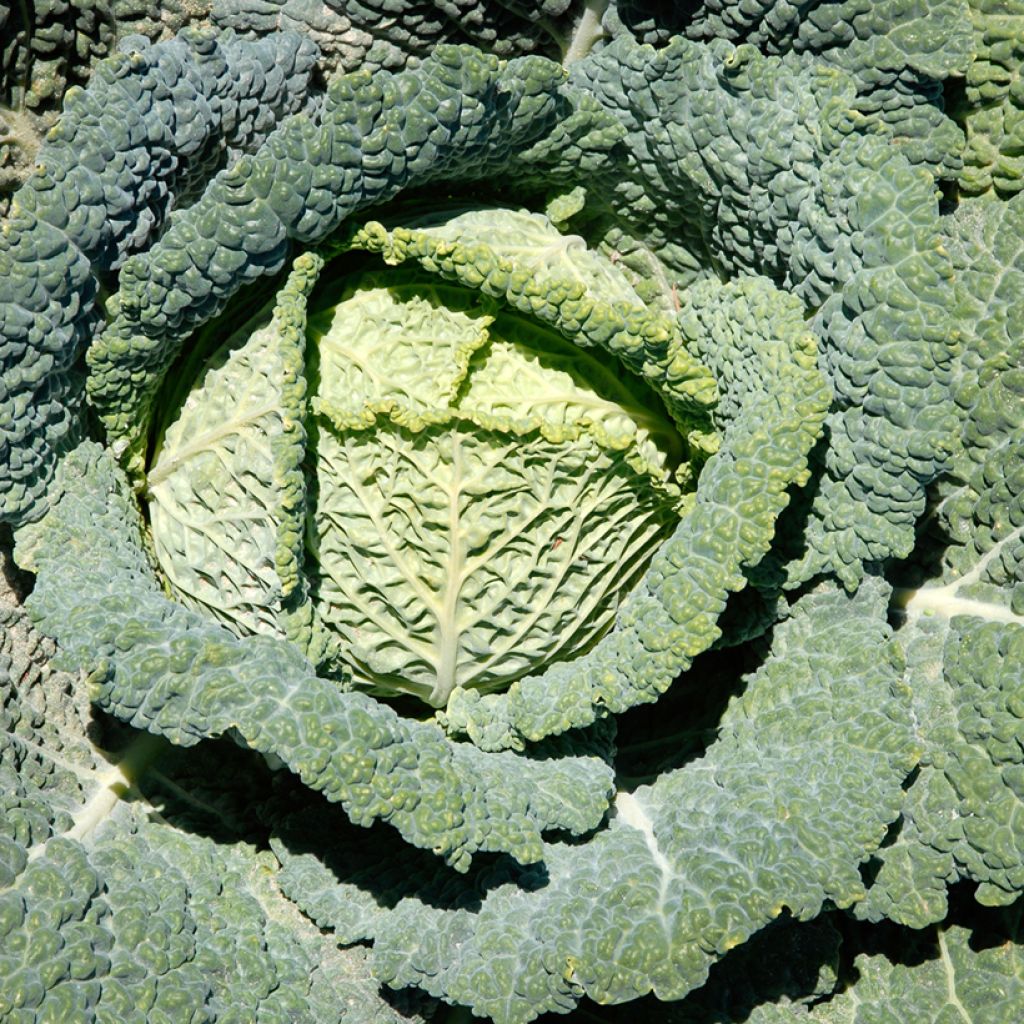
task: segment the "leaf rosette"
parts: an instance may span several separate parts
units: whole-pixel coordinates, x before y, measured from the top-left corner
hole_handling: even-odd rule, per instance
[[[988,903],[1007,903],[1020,888],[1020,858],[984,822],[1015,817],[1018,765],[1003,749],[1016,726],[1019,605],[1020,517],[997,512],[1017,491],[1018,435],[977,467],[953,444],[947,290],[949,255],[940,245],[932,173],[852,109],[853,79],[815,64],[678,39],[657,51],[620,38],[565,73],[553,62],[444,46],[405,71],[349,74],[218,173],[194,203],[161,203],[152,224],[81,247],[81,286],[61,321],[88,349],[87,397],[109,443],[73,445],[72,430],[34,432],[32,488],[17,491],[18,562],[37,576],[27,607],[101,710],[183,748],[168,763],[205,766],[233,742],[265,756],[230,751],[266,872],[252,893],[301,914],[310,948],[370,941],[375,982],[418,989],[506,1022],[573,1008],[580,999],[681,998],[774,918],[844,913],[920,926],[939,919],[949,882],[968,877]],[[944,565],[937,588],[886,575],[909,548],[928,484],[950,463],[964,485],[943,499],[942,522],[988,539]],[[630,777],[629,729],[664,695],[664,744],[678,745],[651,776]],[[1017,408],[1014,369],[978,342],[988,369],[958,386],[960,413],[984,378],[988,400]],[[58,842],[12,861],[20,937],[38,872],[65,848]],[[484,188],[492,204],[453,205],[462,187],[512,169],[533,212],[508,208],[508,190]],[[1000,800],[954,833],[942,817],[952,791],[973,814],[997,780]],[[140,852],[161,846],[163,823],[131,814]],[[100,328],[101,271],[96,248],[119,274]],[[70,214],[42,188],[32,217],[47,225]],[[59,413],[77,417],[78,376],[59,381]],[[960,618],[984,600],[997,625],[966,629]],[[982,400],[966,420],[987,438],[994,413]],[[202,865],[228,863],[203,842],[183,845]],[[714,705],[700,743],[692,719],[702,699]],[[75,824],[76,858],[99,849]],[[708,687],[704,666],[722,663],[724,686]],[[242,874],[253,854],[239,845],[229,857]],[[1011,666],[993,685],[980,685],[1001,658]],[[934,603],[956,612],[935,626]]]
[[[117,715],[183,743],[227,731],[290,765],[314,787],[334,794],[358,821],[384,816],[417,845],[429,845],[464,867],[475,849],[502,849],[533,860],[538,828],[588,829],[607,806],[608,771],[588,757],[531,762],[563,779],[541,807],[525,779],[482,795],[469,815],[423,821],[416,805],[394,804],[426,748],[456,773],[437,787],[453,786],[464,802],[485,776],[481,751],[517,750],[658,697],[719,635],[718,616],[767,548],[791,486],[806,478],[808,453],[819,434],[830,397],[797,303],[757,277],[693,288],[678,320],[648,311],[619,269],[536,214],[496,209],[460,210],[389,228],[373,221],[299,257],[268,306],[246,294],[198,333],[163,385],[158,415],[131,430],[153,435],[152,461],[138,484],[145,518],[123,514],[106,562],[124,564],[153,597],[148,645],[138,634],[139,602],[105,599],[103,627],[71,630],[68,598],[85,612],[96,607],[98,577],[57,595],[45,586],[46,568],[67,530],[72,480],[112,480],[112,467],[84,450],[56,483],[49,515],[22,537],[23,561],[40,572],[37,611],[88,664],[106,652],[95,696]],[[416,723],[352,689],[390,697],[412,694],[440,708],[433,725]],[[94,516],[127,501],[124,482],[93,491]],[[449,744],[436,725],[480,748]],[[142,550],[153,551],[160,583],[145,563]],[[417,750],[403,774],[404,743]],[[105,408],[101,379],[93,400]],[[104,565],[100,546],[88,562]]]
[[[680,320],[649,310],[616,266],[538,214],[483,207],[436,212],[389,227],[375,221],[336,236],[319,254],[303,255],[271,303],[253,312],[247,295],[199,333],[153,423],[154,452],[141,486],[157,561],[174,597],[244,635],[262,634],[295,642],[337,685],[387,696],[412,695],[439,709],[442,725],[488,749],[517,748],[657,697],[718,634],[714,620],[768,546],[789,486],[801,480],[829,398],[796,304],[759,279],[693,289]],[[746,309],[745,337],[736,336],[728,317]],[[714,368],[729,385],[720,399]],[[112,396],[94,391],[101,410]]]

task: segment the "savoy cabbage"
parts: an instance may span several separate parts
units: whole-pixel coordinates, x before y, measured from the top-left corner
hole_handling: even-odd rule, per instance
[[[953,1021],[1012,1024],[1024,1017],[1024,10],[1019,0],[696,0],[676,4],[635,0],[225,0],[167,5],[75,1],[0,8],[0,655],[0,1020],[13,1022],[416,1021],[646,1020],[698,1024]]]

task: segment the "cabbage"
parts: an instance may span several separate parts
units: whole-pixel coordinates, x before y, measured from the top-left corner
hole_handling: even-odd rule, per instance
[[[550,326],[496,306],[487,296],[406,268],[353,272],[336,262],[309,300],[305,333],[295,327],[301,299],[276,299],[185,370],[187,394],[171,407],[148,470],[146,490],[156,556],[175,597],[214,616],[241,635],[260,633],[296,639],[343,683],[385,694],[409,694],[442,708],[457,687],[493,692],[557,659],[568,659],[590,648],[611,626],[620,603],[679,519],[683,503],[676,473],[686,447],[657,392],[600,351],[579,349]],[[305,494],[304,547],[291,562],[276,556],[301,493]]]

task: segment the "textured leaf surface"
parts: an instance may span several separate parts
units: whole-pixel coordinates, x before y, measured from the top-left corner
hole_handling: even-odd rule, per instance
[[[797,1021],[807,1024],[899,1024],[911,1020],[925,1024],[945,1024],[953,1021],[974,1024],[1015,1024],[1024,1005],[1024,951],[1018,910],[1000,930],[979,934],[958,926],[937,929],[935,945],[922,951],[925,955],[918,963],[894,962],[884,954],[858,956],[855,962],[857,984],[807,1011],[801,1007],[764,1005],[749,1015],[750,1024],[784,1024]]]
[[[69,92],[63,116],[38,153],[35,171],[15,197],[0,232],[0,517],[16,521],[28,514],[44,492],[59,450],[74,441],[83,382],[73,366],[99,324],[97,285],[133,251],[143,246],[161,225],[176,193],[187,189],[189,172],[202,166],[209,154],[240,153],[261,142],[279,118],[306,103],[315,49],[309,42],[291,34],[256,43],[233,40],[222,45],[209,35],[187,33],[181,38],[111,58],[99,65],[88,89]]]
[[[862,562],[907,556],[913,547],[915,522],[925,511],[925,487],[948,467],[955,444],[956,420],[947,402],[956,344],[949,258],[941,245],[932,182],[925,172],[911,169],[895,151],[877,138],[850,139],[839,145],[824,168],[817,198],[826,217],[810,216],[803,222],[793,290],[817,312],[812,324],[824,340],[823,353],[838,401],[827,425],[830,441],[804,541],[808,554],[788,572],[797,581],[831,569],[849,586],[857,580]],[[826,221],[842,223],[860,239],[856,252],[839,273],[821,256],[837,246]]]
[[[584,845],[550,844],[544,850],[543,868],[503,880],[499,872],[478,880],[475,899],[456,900],[432,889],[418,897],[412,872],[388,894],[394,910],[382,912],[342,881],[339,894],[331,895],[338,876],[306,860],[301,870],[288,866],[285,886],[300,906],[312,906],[318,923],[336,928],[341,942],[371,934],[377,971],[394,987],[413,984],[502,1022],[529,1021],[544,1009],[567,1011],[585,994],[600,1002],[623,1002],[653,989],[661,998],[676,999],[703,983],[710,963],[789,907],[796,917],[812,918],[827,898],[844,907],[864,896],[857,865],[877,848],[901,804],[901,782],[916,756],[900,654],[878,616],[886,601],[886,588],[867,584],[856,599],[831,591],[805,597],[775,635],[772,652],[722,718],[718,738],[703,757],[634,792],[619,792],[613,821]],[[777,769],[765,776],[755,766],[770,763]],[[816,812],[823,805],[831,809],[826,820]]]
[[[783,0],[709,0],[699,5],[684,32],[692,38],[722,38],[753,45],[766,54],[786,54],[845,70],[853,76],[858,94],[854,106],[858,113],[890,129],[896,144],[912,163],[923,163],[948,178],[960,171],[963,134],[943,113],[942,84],[951,77],[962,77],[969,64],[974,44],[967,0],[815,0],[797,5]]]
[[[590,648],[606,630],[655,549],[677,522],[678,490],[670,480],[670,461],[679,460],[683,446],[652,388],[627,376],[609,359],[587,354],[544,327],[498,311],[491,300],[405,268],[352,281],[340,299],[329,287],[311,317],[317,352],[316,500],[310,514],[307,541],[315,563],[311,583],[318,614],[358,681],[390,691],[407,692],[442,707],[456,688],[492,691],[559,658],[568,659]],[[512,275],[533,280],[539,295],[549,281],[516,252],[503,251]],[[499,237],[529,218],[493,210],[480,218]],[[563,238],[547,225],[546,241],[558,246]],[[603,277],[628,292],[625,281],[613,272]],[[579,274],[595,292],[599,284],[587,279],[585,257]]]
[[[122,719],[185,746],[229,732],[253,748],[280,758],[307,784],[343,805],[354,822],[366,825],[378,817],[390,821],[412,844],[428,848],[463,870],[477,850],[505,851],[526,863],[541,855],[540,830],[562,827],[579,834],[598,824],[607,806],[610,772],[600,760],[584,757],[522,763],[510,755],[486,755],[470,746],[450,744],[436,727],[406,720],[364,695],[340,693],[334,683],[317,678],[295,645],[263,636],[241,642],[223,628],[164,597],[142,553],[138,519],[125,482],[108,454],[88,442],[63,460],[48,516],[22,531],[18,558],[39,574],[31,605],[44,630],[56,635],[68,662],[92,670],[95,701]]]
[[[992,193],[1007,198],[1024,189],[1024,39],[1024,4],[1017,0],[969,0],[973,36],[973,58],[967,72],[964,92],[951,112],[964,126],[967,138],[963,170],[959,182],[961,189],[969,195]]]
[[[308,0],[213,0],[211,18],[216,25],[262,34],[289,29],[303,32],[319,44],[326,68],[350,71],[359,68],[398,68],[428,55],[439,44],[470,43],[506,58],[529,53],[540,53],[557,59],[570,34],[577,5],[570,0],[543,0],[527,3],[504,0],[459,0],[458,4],[440,0],[334,0],[330,3],[318,3]]]
[[[114,3],[104,0],[98,5],[92,0],[73,0],[59,4],[42,3],[26,5],[4,4],[0,9],[0,30],[3,34],[3,44],[0,48],[0,210],[6,210],[5,199],[29,176],[40,142],[57,119],[64,96],[71,86],[85,86],[96,64],[114,53],[119,42],[131,35],[136,49],[144,37],[153,42],[171,37],[187,25],[201,20],[204,4],[178,0],[118,0]]]
[[[481,305],[473,293],[458,288],[443,288],[424,276],[372,271],[337,281],[327,280],[310,313],[309,328],[315,351],[318,380],[314,401],[336,424],[371,427],[380,413],[417,427],[445,417],[466,380],[471,358],[489,341],[488,328],[493,321],[493,310]]]
[[[871,84],[870,75],[905,67],[939,76],[963,69],[969,51],[970,33],[966,0],[884,0],[870,4],[869,0],[812,0],[797,7],[782,0],[704,0],[698,4],[685,29],[690,38],[722,38],[737,42],[749,42],[770,53],[812,51],[854,68],[865,86]],[[872,64],[866,56],[873,51],[876,57]]]
[[[721,634],[717,622],[729,595],[746,585],[742,571],[758,563],[770,545],[778,515],[788,502],[787,488],[806,479],[806,455],[816,439],[830,395],[815,367],[813,337],[807,333],[797,304],[782,296],[763,279],[710,288],[693,306],[697,307],[683,329],[709,334],[693,344],[732,395],[725,402],[721,447],[703,469],[692,508],[656,555],[643,581],[622,608],[613,632],[586,656],[514,683],[505,694],[485,695],[457,692],[449,703],[444,719],[450,731],[465,732],[485,748],[517,747],[530,740],[588,724],[598,717],[654,700]],[[732,336],[722,323],[728,314],[744,325],[743,338]],[[737,377],[727,369],[741,354],[753,372]]]
[[[750,938],[746,943],[730,951],[712,966],[706,984],[681,1000],[670,1003],[658,1003],[652,996],[632,1004],[595,1008],[594,1018],[612,1024],[624,1024],[637,1019],[655,1019],[660,1024],[743,1024],[767,1002],[786,1007],[813,1006],[832,994],[841,983],[839,977],[846,951],[846,939],[837,928],[838,913],[824,913],[810,922],[799,922],[784,914]]]
[[[845,72],[813,62],[761,56],[750,44],[733,48],[719,39],[705,47],[677,37],[658,51],[621,38],[573,67],[569,95],[581,94],[617,119],[627,134],[581,177],[599,210],[607,207],[627,235],[640,240],[659,257],[669,296],[707,274],[763,273],[796,294],[815,315],[812,325],[821,338],[821,364],[834,387],[835,401],[828,427],[831,437],[801,556],[788,569],[793,585],[831,571],[854,587],[868,562],[907,556],[914,545],[914,522],[924,512],[926,486],[948,466],[957,424],[944,402],[955,352],[949,258],[941,247],[932,173],[914,166],[878,125],[853,111],[857,82]]]
[[[337,437],[322,429],[317,449],[321,484],[310,528],[318,570],[312,580],[317,608],[325,627],[338,634],[342,657],[364,681],[417,695],[435,706],[443,706],[457,687],[489,692],[552,661],[587,650],[607,629],[643,565],[673,521],[671,498],[659,497],[619,453],[609,453],[586,438],[570,444],[555,444],[538,435],[527,439],[458,424],[414,434],[400,428],[358,432]]]
[[[294,519],[303,519],[304,295],[313,285],[310,273],[297,269],[284,288],[270,324],[263,313],[242,326],[196,374],[201,379],[163,434],[147,478],[146,494],[158,559],[175,593],[239,630],[309,639],[308,603],[285,623],[285,601],[304,599],[306,570],[317,619],[313,647],[316,659],[343,669],[359,686],[387,694],[408,693],[441,707],[457,687],[488,691],[593,647],[679,517],[680,497],[673,474],[692,480],[684,445],[654,390],[602,352],[583,352],[543,323],[612,349],[629,347],[635,366],[673,382],[663,392],[681,409],[714,391],[710,374],[687,357],[670,323],[646,312],[622,275],[537,216],[484,209],[441,222],[436,247],[459,259],[449,236],[487,236],[489,246],[464,263],[464,278],[493,255],[489,292],[501,277],[522,291],[518,305],[528,312],[527,298],[551,296],[540,324],[500,311],[490,295],[458,288],[411,267],[368,275],[326,276],[311,312],[308,354],[313,442],[305,462],[312,496],[305,528],[308,566]],[[662,366],[644,360],[646,336]]]
[[[551,326],[580,347],[600,347],[616,355],[636,373],[652,382],[682,422],[701,418],[717,396],[712,374],[686,350],[671,319],[646,306],[622,272],[587,248],[582,237],[560,233],[546,216],[520,211],[469,208],[420,218],[390,229],[374,221],[340,241],[343,246],[352,245],[380,252],[388,262],[415,261],[427,270],[498,298],[519,312]]]
[[[99,64],[91,86],[75,91],[0,233],[0,520],[15,520],[30,579],[3,564],[9,528],[0,522],[0,1020],[110,1022],[462,1020],[475,1010],[502,1024],[536,1018],[687,1023],[1018,1024],[1024,1007],[1021,918],[1024,887],[1024,278],[1020,0],[204,0],[152,10],[150,0],[45,0],[0,8],[0,186],[30,115],[6,101],[48,104],[130,24],[156,35],[193,16],[236,27],[246,38],[186,36]],[[365,551],[408,561],[453,525],[467,478],[449,487],[415,441],[444,436],[441,462],[466,464],[457,419],[502,440],[479,475],[501,493],[488,538],[534,498],[521,489],[522,461],[552,469],[568,506],[581,505],[576,479],[617,458],[629,484],[675,474],[682,516],[609,622],[540,673],[521,663],[534,639],[556,657],[555,622],[596,596],[581,584],[559,605],[544,574],[577,571],[563,523],[552,524],[519,576],[475,526],[464,535],[501,568],[466,591],[487,621],[460,654],[463,669],[516,676],[506,694],[462,688],[435,716],[411,698],[360,695],[308,599],[305,524],[338,497],[309,474],[319,452],[340,465],[339,449],[360,436],[357,476],[376,496],[335,502],[332,549],[366,582]],[[193,372],[278,291],[293,248],[318,245],[347,272],[384,262],[382,285],[426,300],[406,322],[389,295],[324,360],[260,336],[209,365],[201,400],[184,409]],[[156,448],[165,547],[132,497]],[[172,602],[155,566],[173,548],[197,607]],[[621,417],[576,386],[591,358],[627,410]],[[402,602],[418,642],[434,625],[385,574],[371,584]],[[430,554],[421,572],[446,597],[461,574]],[[650,417],[624,370],[651,384],[665,404]],[[502,618],[512,592],[536,634],[511,632]],[[4,588],[29,602],[49,638],[34,634]],[[111,451],[73,443],[100,424],[110,429]],[[82,408],[82,351],[88,344],[93,411]],[[383,344],[361,334],[382,312],[393,320]],[[410,359],[401,342],[413,320],[422,356]],[[554,438],[581,446],[567,462],[554,459]],[[208,580],[228,576],[232,612]],[[76,676],[38,667],[57,653]]]
[[[525,742],[590,724],[597,717],[655,699],[719,635],[715,622],[729,592],[743,586],[740,568],[755,563],[767,548],[789,484],[805,480],[806,454],[815,439],[829,394],[814,367],[813,338],[806,332],[796,304],[781,298],[764,280],[710,293],[705,300],[708,310],[733,308],[757,342],[737,344],[755,369],[725,400],[733,412],[722,417],[725,450],[704,471],[693,508],[655,558],[644,581],[621,610],[615,630],[595,649],[577,660],[515,682],[507,693],[481,696],[475,691],[455,691],[442,719],[453,733],[465,733],[485,749],[521,748]],[[684,341],[675,322],[645,311],[619,276],[535,215],[471,212],[430,220],[421,228],[382,229],[374,223],[354,235],[354,243],[379,250],[391,261],[414,259],[425,269],[475,286],[548,323],[579,343],[606,347],[653,383],[681,421],[711,429],[707,417],[715,372],[731,384],[736,351],[717,338]],[[615,280],[619,301],[609,302],[607,279]],[[691,324],[691,336],[707,329],[697,320]],[[692,350],[709,362],[710,374]]]
[[[341,952],[287,902],[274,885],[275,858],[236,837],[219,840],[185,824],[165,806],[156,814],[137,789],[147,775],[159,777],[174,791],[174,765],[166,760],[167,744],[152,735],[100,736],[105,724],[92,718],[79,680],[50,668],[54,645],[36,634],[0,577],[0,980],[0,1017],[11,1024],[41,1024],[45,1021],[115,1020],[124,1022],[257,1020],[282,1024],[295,1019],[366,1024],[396,1024],[423,1018],[399,1013],[381,1000],[361,951]],[[10,565],[0,553],[0,567],[5,577]]]
[[[899,634],[907,648],[924,756],[920,776],[910,790],[902,828],[892,846],[883,851],[881,873],[861,912],[873,919],[883,915],[919,928],[946,915],[946,886],[961,876],[978,882],[977,899],[990,905],[1013,902],[1024,882],[1024,789],[1024,621],[1020,601],[1024,571],[1024,380],[1021,369],[1021,297],[1024,293],[1024,264],[1021,257],[1024,204],[1017,198],[1006,204],[982,200],[966,203],[949,224],[954,258],[963,269],[959,283],[964,346],[954,398],[965,416],[953,475],[939,493],[933,534],[924,536],[921,565],[896,595],[896,611],[904,620]]]
[[[317,242],[357,210],[392,199],[405,188],[439,179],[477,179],[506,164],[509,153],[549,129],[558,117],[556,90],[564,74],[558,66],[541,58],[522,58],[506,63],[468,47],[441,46],[417,69],[395,74],[360,71],[334,79],[317,118],[295,117],[272,133],[258,153],[235,162],[211,181],[204,195],[176,220],[147,254],[130,259],[121,273],[115,316],[90,351],[90,393],[112,442],[124,442],[130,472],[140,474],[155,392],[191,330],[220,312],[239,288],[283,268],[293,241]]]
[[[162,435],[146,479],[147,506],[156,557],[176,597],[241,632],[293,637],[309,630],[309,616],[302,565],[306,486],[302,468],[305,451],[305,301],[322,262],[309,255],[301,257],[270,311],[264,309],[238,331],[199,373],[200,379]]]

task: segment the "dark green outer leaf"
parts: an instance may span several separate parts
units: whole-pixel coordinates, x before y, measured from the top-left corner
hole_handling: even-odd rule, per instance
[[[316,48],[298,36],[285,34],[260,42],[229,41],[221,45],[211,36],[190,32],[175,40],[116,56],[98,66],[88,89],[69,91],[62,118],[38,153],[35,171],[15,197],[0,230],[0,495],[0,521],[27,517],[46,489],[60,449],[73,442],[83,383],[73,367],[101,318],[96,308],[98,279],[121,265],[128,253],[142,246],[161,224],[173,198],[187,180],[192,164],[226,145],[240,152],[262,140],[280,117],[306,103]]]
[[[529,1021],[545,1010],[568,1012],[585,993],[599,1002],[623,1002],[653,990],[661,999],[676,999],[703,983],[711,962],[788,908],[801,920],[816,916],[826,899],[847,907],[865,894],[857,866],[879,846],[902,801],[901,783],[917,757],[900,654],[882,620],[887,588],[869,582],[855,599],[831,590],[806,596],[776,633],[771,654],[724,715],[718,739],[704,757],[632,793],[620,792],[611,824],[584,844],[548,844],[542,869],[517,878],[481,877],[462,905],[446,909],[431,886],[421,898],[414,890],[389,909],[346,883],[344,863],[325,871],[308,855],[284,876],[287,892],[322,925],[336,928],[341,942],[372,936],[377,971],[395,988],[412,984],[506,1024]]]

